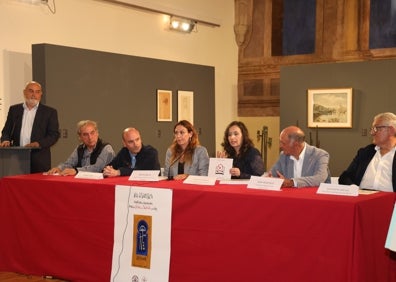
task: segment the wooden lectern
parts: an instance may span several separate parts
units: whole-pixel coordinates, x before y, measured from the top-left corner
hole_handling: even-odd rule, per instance
[[[31,156],[31,152],[32,148],[24,147],[0,147],[0,178],[4,176],[23,174],[29,174],[31,171],[30,162]]]

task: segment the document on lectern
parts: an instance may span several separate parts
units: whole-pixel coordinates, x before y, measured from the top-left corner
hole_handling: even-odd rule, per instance
[[[385,245],[385,249],[386,248],[392,251],[396,252],[396,202],[395,205],[392,216],[389,228]]]
[[[115,197],[114,234],[114,239],[112,263],[111,280],[115,282],[136,281],[149,281],[168,282],[169,277],[170,255],[171,218],[172,202],[172,189],[163,189],[117,185]]]

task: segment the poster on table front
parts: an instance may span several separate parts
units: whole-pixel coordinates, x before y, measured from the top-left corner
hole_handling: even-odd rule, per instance
[[[170,252],[172,190],[168,189],[146,188],[129,186],[117,185],[115,198],[114,241],[112,262],[111,281],[116,282],[116,281],[123,282],[127,281],[140,282],[167,282],[169,278]]]
[[[385,248],[386,248],[392,251],[396,252],[396,202],[395,204],[393,212],[393,213],[388,231],[387,237],[386,239]]]

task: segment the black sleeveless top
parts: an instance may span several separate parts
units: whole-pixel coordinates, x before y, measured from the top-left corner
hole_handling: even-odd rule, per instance
[[[90,156],[90,165],[95,164],[98,157],[105,146],[109,144],[104,142],[100,139],[98,139],[98,141],[93,151]],[[78,161],[76,167],[80,167],[83,165],[81,164],[85,148],[86,148],[85,144],[80,144],[77,149]]]

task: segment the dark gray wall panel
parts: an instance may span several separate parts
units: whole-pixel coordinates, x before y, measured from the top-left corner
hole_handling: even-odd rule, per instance
[[[320,147],[330,152],[330,167],[333,176],[337,176],[347,167],[354,156],[358,148],[367,145],[372,142],[369,132],[373,117],[379,112],[396,112],[396,81],[395,76],[396,60],[375,61],[305,65],[281,67],[281,81],[280,102],[281,106],[280,123],[281,129],[289,125],[298,124],[306,133],[308,142],[310,131],[315,145],[316,141],[316,129],[307,128],[307,89],[314,88],[353,88],[353,127],[349,129],[318,129]],[[361,133],[367,130],[367,136]]]
[[[91,119],[99,122],[100,137],[111,143],[117,152],[122,147],[121,138],[121,133],[123,129],[129,126],[137,127],[141,132],[144,144],[150,144],[158,149],[161,165],[164,165],[165,153],[167,148],[173,140],[173,126],[178,121],[177,112],[177,90],[194,91],[194,125],[200,133],[201,144],[205,146],[211,156],[215,156],[215,126],[214,67],[168,61],[68,47],[48,44],[36,44],[32,46],[33,68],[33,78],[43,84],[44,91],[43,102],[58,109],[62,137],[54,147],[52,161],[54,165],[64,160],[71,152],[78,143],[75,127],[77,121],[84,119]],[[172,90],[173,122],[157,122],[157,104],[156,93],[157,89]]]

